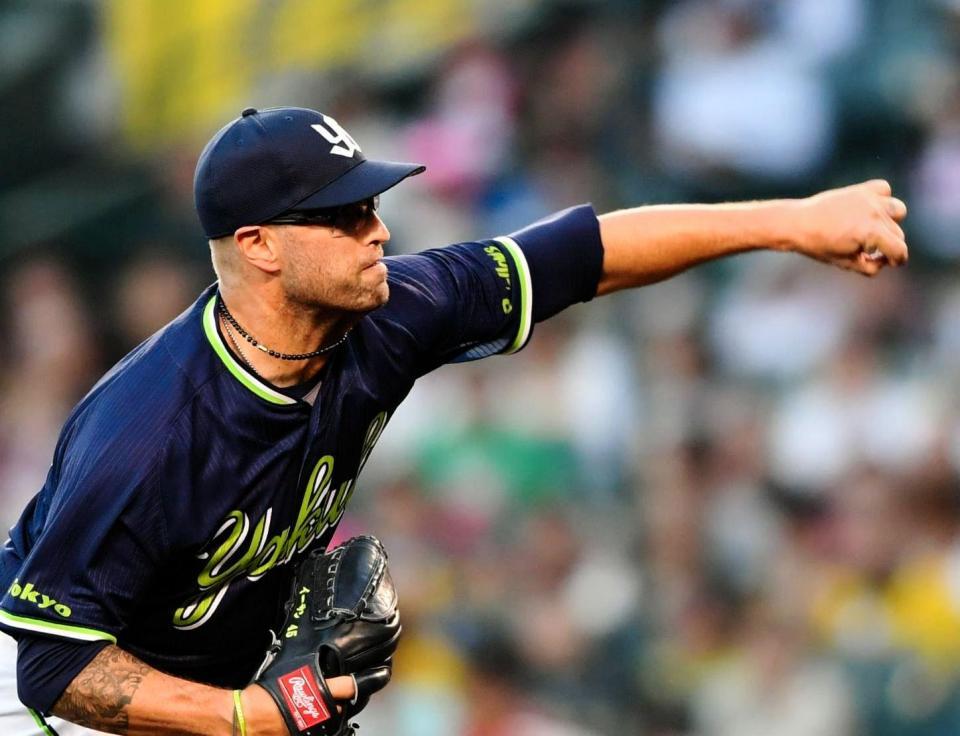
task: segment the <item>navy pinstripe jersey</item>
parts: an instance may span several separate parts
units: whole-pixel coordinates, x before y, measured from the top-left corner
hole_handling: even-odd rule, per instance
[[[227,348],[215,324],[216,285],[209,287],[189,309],[114,366],[78,405],[65,423],[45,485],[23,512],[0,555],[0,627],[13,635],[115,643],[157,668],[179,676],[229,687],[245,686],[261,657],[289,585],[294,559],[314,545],[327,545],[355,488],[356,478],[389,418],[417,378],[444,363],[519,350],[529,338],[534,323],[595,294],[603,262],[598,223],[590,206],[568,210],[506,238],[455,245],[414,255],[388,257],[389,303],[363,317],[322,369],[318,395],[312,403],[291,398],[244,369]]]

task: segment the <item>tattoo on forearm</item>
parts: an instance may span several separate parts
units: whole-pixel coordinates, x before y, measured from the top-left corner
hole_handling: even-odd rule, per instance
[[[121,734],[128,734],[129,720],[127,709],[147,673],[151,671],[150,667],[116,646],[108,646],[101,651],[73,681],[53,708],[53,713],[64,719],[86,727]]]

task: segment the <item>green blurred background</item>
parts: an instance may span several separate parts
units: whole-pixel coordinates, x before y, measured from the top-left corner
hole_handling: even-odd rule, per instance
[[[192,172],[202,143],[245,106],[302,105],[333,114],[373,157],[424,161],[429,171],[382,198],[394,253],[502,234],[562,207],[589,200],[601,211],[635,204],[795,196],[882,175],[909,204],[910,267],[869,281],[789,257],[748,256],[712,265],[658,286],[575,308],[539,328],[522,355],[443,369],[425,379],[397,413],[366,470],[340,533],[376,532],[391,551],[408,630],[391,685],[361,717],[362,733],[425,736],[642,734],[648,736],[935,736],[960,733],[960,280],[960,3],[955,0],[202,0],[0,0],[0,329],[0,522],[9,525],[42,482],[64,415],[107,367],[187,305],[213,276],[192,204]]]

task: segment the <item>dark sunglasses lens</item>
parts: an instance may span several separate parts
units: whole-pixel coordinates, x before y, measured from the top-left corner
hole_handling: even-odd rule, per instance
[[[371,223],[379,205],[379,195],[367,199],[332,209],[305,211],[293,211],[277,217],[268,222],[278,224],[319,225],[335,228],[350,234],[355,234],[362,231]]]
[[[267,224],[313,225],[317,225],[332,226],[335,222],[337,216],[337,212],[306,211],[292,211],[279,216],[268,221]]]
[[[362,230],[372,221],[379,204],[379,197],[375,196],[368,199],[341,207],[338,214],[336,225],[339,229],[349,233],[356,233]]]

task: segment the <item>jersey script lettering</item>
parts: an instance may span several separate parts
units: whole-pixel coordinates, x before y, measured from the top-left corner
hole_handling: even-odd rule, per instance
[[[193,630],[206,624],[216,611],[233,581],[244,576],[251,581],[256,581],[277,565],[289,562],[295,555],[303,552],[315,540],[338,523],[352,494],[356,480],[355,476],[334,487],[332,481],[335,458],[331,455],[324,455],[316,463],[307,483],[295,524],[270,537],[272,507],[254,524],[245,512],[235,509],[227,515],[200,557],[207,561],[197,580],[200,592],[196,598],[176,610],[173,617],[173,626],[180,630]],[[357,476],[362,469],[387,423],[388,412],[382,412],[373,419],[365,434]]]

